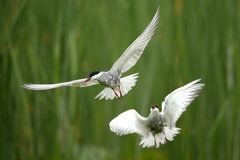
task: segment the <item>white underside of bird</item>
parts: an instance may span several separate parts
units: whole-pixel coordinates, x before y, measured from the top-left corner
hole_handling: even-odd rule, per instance
[[[198,96],[204,85],[204,84],[197,83],[201,80],[199,79],[189,83],[186,85],[175,90],[168,95],[165,99],[162,104],[162,109],[161,113],[156,106],[151,106],[150,113],[148,117],[142,117],[135,109],[131,109],[122,113],[112,120],[109,124],[111,131],[115,132],[118,136],[125,135],[135,133],[139,134],[141,138],[140,146],[141,144],[143,148],[146,147],[155,147],[159,148],[160,144],[164,144],[168,142],[168,141],[172,141],[174,137],[178,134],[180,129],[175,126],[177,121],[181,114],[185,111],[187,106]]]
[[[113,99],[116,97],[120,99],[132,89],[135,85],[138,77],[138,73],[133,74],[125,77],[120,78],[122,74],[127,71],[136,64],[136,63],[141,56],[145,48],[153,35],[158,23],[159,16],[159,6],[152,20],[149,24],[136,40],[128,47],[116,62],[115,62],[110,70],[105,72],[101,71],[97,71],[90,73],[89,77],[73,81],[54,84],[24,84],[23,87],[32,90],[44,90],[56,88],[65,86],[84,87],[88,87],[93,85],[100,84],[104,85],[106,87],[95,97],[101,99]]]

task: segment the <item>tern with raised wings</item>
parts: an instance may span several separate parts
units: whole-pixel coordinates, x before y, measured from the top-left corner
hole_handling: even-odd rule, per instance
[[[184,86],[177,89],[172,92],[168,95],[167,95],[165,99],[162,103],[162,109],[161,113],[156,105],[152,105],[150,109],[150,113],[148,117],[142,117],[135,109],[131,109],[122,113],[112,120],[109,125],[111,131],[115,132],[118,136],[129,134],[136,133],[141,136],[141,140],[140,144],[143,148],[146,147],[154,147],[158,148],[162,144],[169,142],[167,141],[172,141],[174,136],[179,133],[180,128],[175,127],[177,121],[181,115],[195,98],[198,96],[204,85],[205,84],[198,83],[200,79],[189,83]]]
[[[141,56],[145,48],[153,35],[157,25],[160,14],[159,13],[159,6],[153,18],[150,23],[137,39],[127,48],[117,61],[113,64],[112,68],[108,71],[95,71],[90,73],[88,78],[79,79],[67,82],[52,84],[24,84],[23,87],[32,90],[44,90],[56,88],[65,86],[84,87],[93,86],[91,85],[101,84],[106,87],[94,98],[104,99],[103,98],[112,100],[116,97],[120,99],[126,94],[134,87],[138,77],[138,73],[133,74],[125,77],[120,78],[122,74],[127,71],[136,64],[136,63]]]

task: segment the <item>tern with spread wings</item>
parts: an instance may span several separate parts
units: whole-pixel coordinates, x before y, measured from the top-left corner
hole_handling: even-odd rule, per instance
[[[161,113],[156,105],[152,105],[150,109],[150,115],[146,118],[139,115],[137,111],[133,109],[131,109],[122,113],[111,121],[109,125],[111,131],[115,132],[119,136],[128,134],[137,133],[141,138],[140,146],[141,144],[143,148],[146,147],[154,147],[158,148],[162,144],[166,143],[168,141],[172,141],[174,136],[179,133],[180,128],[175,127],[176,123],[180,116],[186,109],[194,99],[198,96],[204,85],[199,83],[200,79],[189,83],[184,86],[177,89],[168,95],[167,95],[165,99],[162,103],[162,109]]]
[[[126,94],[134,87],[138,77],[138,73],[133,74],[122,78],[120,78],[123,73],[127,71],[134,66],[142,54],[145,48],[153,35],[158,23],[159,16],[159,6],[151,22],[137,39],[130,45],[116,62],[115,62],[110,70],[105,72],[103,71],[95,71],[90,73],[88,78],[85,78],[68,82],[59,83],[55,84],[24,84],[23,87],[32,90],[44,90],[56,88],[65,86],[84,87],[93,86],[91,85],[101,84],[106,87],[94,98],[104,99],[103,98],[112,100],[116,97],[120,99]]]

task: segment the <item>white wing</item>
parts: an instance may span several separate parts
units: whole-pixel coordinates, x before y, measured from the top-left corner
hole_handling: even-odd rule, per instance
[[[122,113],[112,120],[109,125],[110,126],[110,130],[120,136],[123,135],[135,133],[139,134],[142,137],[148,135],[148,129],[146,125],[146,118],[139,115],[137,111],[133,109],[132,109]]]
[[[182,112],[186,110],[186,108],[199,94],[204,85],[205,84],[200,84],[196,83],[200,81],[201,80],[199,79],[189,83],[188,84],[173,91],[173,92],[166,96],[165,100],[166,101],[162,102],[162,109],[161,113],[160,113],[163,118],[165,122],[169,127],[170,129],[173,127],[175,127],[175,124],[178,119],[182,113]]]
[[[85,83],[85,80],[88,78],[84,78],[84,79],[75,80],[68,82],[59,83],[53,84],[25,84],[21,86],[27,89],[34,90],[46,90],[60,87],[67,86],[82,87],[86,87],[98,84],[98,81],[94,80],[91,80]]]
[[[109,71],[111,74],[115,74],[120,75],[125,72],[128,71],[131,67],[135,65],[138,59],[139,59],[148,43],[153,35],[157,25],[159,16],[159,7],[158,7],[157,11],[155,14],[155,15],[150,23],[147,27],[137,39],[128,47],[118,60],[117,60]]]

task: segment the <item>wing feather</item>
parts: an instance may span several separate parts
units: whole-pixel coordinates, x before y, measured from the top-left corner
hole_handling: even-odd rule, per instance
[[[162,103],[162,109],[161,113],[160,113],[163,118],[165,122],[170,128],[175,127],[175,124],[178,119],[182,113],[183,112],[185,111],[187,106],[197,97],[204,86],[204,84],[197,83],[201,80],[199,79],[189,83],[186,85],[175,90],[168,95],[167,95],[165,99]]]
[[[27,89],[34,90],[46,90],[60,87],[67,86],[82,87],[86,87],[98,84],[98,81],[94,80],[91,80],[85,83],[85,80],[88,78],[84,78],[84,79],[75,80],[67,82],[52,84],[24,84],[21,86]]]
[[[135,133],[139,134],[141,137],[147,135],[148,133],[148,129],[146,125],[146,118],[139,115],[137,111],[133,109],[126,111],[122,113],[115,118],[109,123],[110,129],[111,131],[116,133],[116,134],[120,136],[123,135]]]
[[[160,9],[159,6],[152,20],[145,30],[142,33],[125,51],[118,60],[114,63],[112,67],[109,71],[110,72],[113,74],[116,73],[119,75],[127,71],[136,64],[136,63],[142,54],[144,50],[151,38],[157,26],[159,15],[160,17],[159,12]]]

